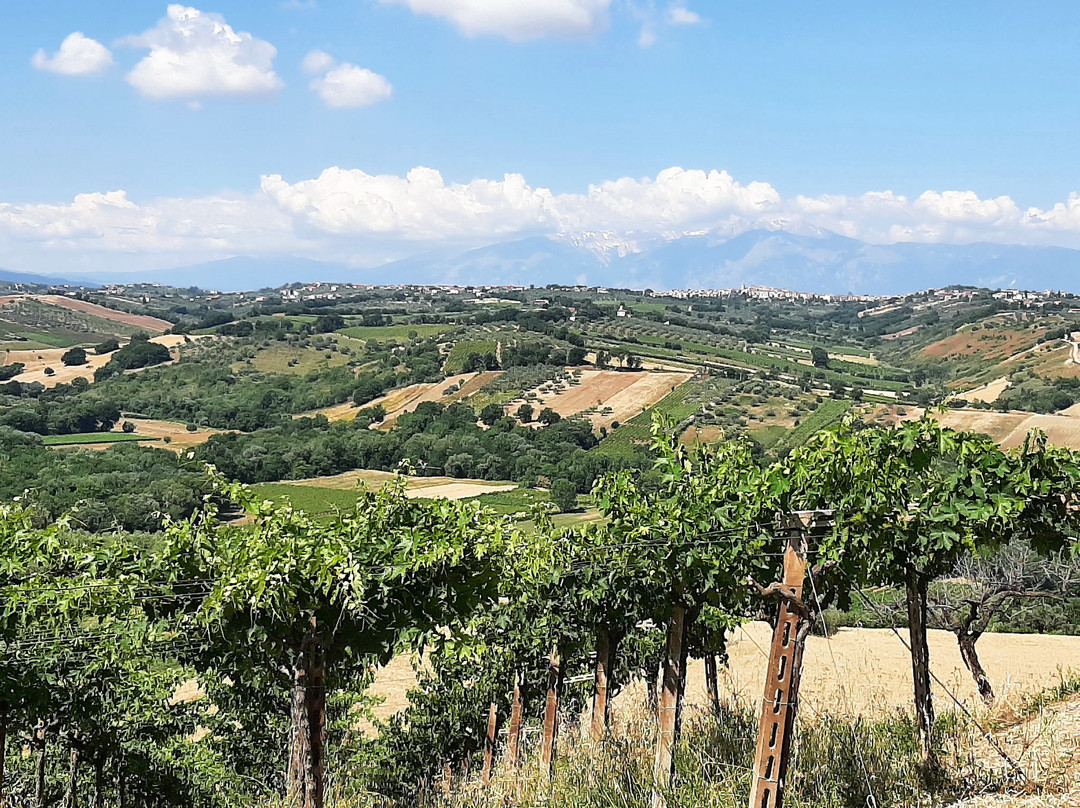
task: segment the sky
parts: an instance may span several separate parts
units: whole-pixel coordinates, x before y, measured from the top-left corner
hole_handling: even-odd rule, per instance
[[[539,234],[625,249],[701,231],[723,237],[762,227],[809,233],[825,230],[876,243],[985,241],[1080,247],[1080,47],[1080,4],[1063,2],[829,3],[659,0],[206,0],[195,6],[126,0],[7,0],[0,23],[0,268],[44,272],[156,269],[237,255],[293,255],[365,266],[435,250],[454,250]]]

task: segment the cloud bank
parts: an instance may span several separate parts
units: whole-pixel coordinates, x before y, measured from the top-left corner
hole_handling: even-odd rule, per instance
[[[618,179],[591,185],[579,193],[558,193],[532,185],[520,173],[462,183],[447,181],[438,170],[419,166],[403,176],[370,174],[358,169],[331,167],[312,178],[291,182],[276,174],[263,176],[255,192],[194,198],[131,200],[123,190],[80,194],[67,204],[0,203],[0,266],[58,271],[66,266],[139,269],[243,254],[298,255],[367,266],[444,247],[468,248],[531,235],[547,235],[624,251],[694,233],[724,238],[758,228],[808,234],[829,231],[879,245],[900,242],[967,243],[979,241],[1080,248],[1080,193],[1047,209],[1019,207],[1008,195],[985,199],[970,191],[928,191],[912,198],[889,191],[875,191],[856,196],[833,195],[784,197],[767,182],[740,183],[725,171],[668,168],[654,177]]]

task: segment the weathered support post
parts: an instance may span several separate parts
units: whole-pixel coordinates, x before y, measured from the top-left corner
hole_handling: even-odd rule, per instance
[[[685,626],[685,607],[675,601],[672,605],[667,631],[658,717],[658,733],[654,763],[654,783],[651,804],[653,808],[662,808],[665,804],[663,790],[670,786],[674,770],[674,748],[677,742],[677,727],[679,695],[682,685],[681,664],[684,658],[683,645]]]
[[[490,780],[493,764],[497,727],[498,713],[497,715],[498,708],[496,702],[491,702],[489,709],[488,717],[487,730],[485,740],[484,759],[482,773],[482,783],[487,784]]]
[[[521,751],[520,746],[523,716],[523,699],[520,672],[515,672],[515,679],[513,691],[508,737],[507,755],[509,763],[512,767],[517,767],[520,762]]]
[[[611,646],[609,632],[604,628],[600,628],[597,632],[596,645],[596,660],[591,730],[594,739],[600,742],[606,731],[609,710],[608,699],[608,682],[610,674],[611,658]]]
[[[787,522],[788,540],[783,562],[783,582],[779,585],[774,584],[765,591],[778,592],[781,596],[768,665],[754,769],[755,777],[749,804],[750,808],[781,808],[786,780],[797,705],[797,689],[801,674],[800,624],[807,614],[801,600],[806,568],[807,539],[805,527],[811,514],[801,513],[792,516]]]
[[[543,730],[543,737],[540,762],[543,776],[549,778],[551,777],[554,760],[558,718],[558,711],[563,683],[563,667],[557,647],[551,653],[549,659],[548,682]]]

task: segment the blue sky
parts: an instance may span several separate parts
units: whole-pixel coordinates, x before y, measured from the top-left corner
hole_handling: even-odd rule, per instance
[[[1069,204],[1079,187],[1080,6],[1074,3],[743,3],[654,0],[261,0],[196,2],[196,35],[206,47],[192,51],[163,2],[41,0],[6,4],[0,36],[0,141],[0,266],[19,269],[150,268],[257,250],[369,264],[444,244],[474,244],[530,233],[610,232],[621,245],[705,230],[724,234],[767,224],[795,229],[824,228],[871,240],[993,240],[1080,246],[1080,203]],[[402,180],[418,165],[439,171],[442,185]],[[246,41],[234,50],[213,31],[224,24]],[[315,49],[329,55],[316,73],[301,63]],[[60,44],[76,30],[86,38],[65,57]],[[311,87],[335,72],[343,83],[323,92]],[[507,174],[523,176],[526,191],[501,186]],[[622,179],[597,200],[587,188]],[[703,173],[659,179],[672,166]]]

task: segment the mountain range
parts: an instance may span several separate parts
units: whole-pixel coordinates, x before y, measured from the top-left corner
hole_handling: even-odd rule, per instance
[[[365,269],[302,258],[242,256],[177,268],[140,273],[97,273],[92,280],[103,283],[149,282],[230,291],[275,287],[292,282],[330,281],[380,284],[541,285],[556,283],[662,290],[677,288],[730,288],[744,285],[763,285],[819,293],[899,294],[948,285],[969,285],[995,288],[1052,289],[1080,292],[1080,249],[980,243],[961,245],[914,243],[875,245],[831,233],[799,235],[783,231],[755,230],[726,239],[708,235],[694,235],[642,245],[632,251],[598,250],[566,240],[539,236],[498,243],[462,252],[434,252]]]

